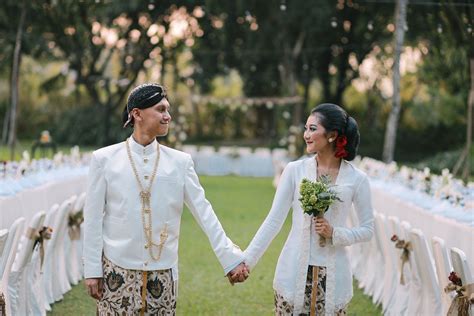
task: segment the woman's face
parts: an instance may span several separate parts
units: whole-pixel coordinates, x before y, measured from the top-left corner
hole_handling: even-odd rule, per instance
[[[319,114],[313,114],[308,117],[305,127],[304,132],[304,139],[306,143],[306,149],[308,153],[315,153],[332,148],[328,140],[328,134],[326,130],[320,123]]]

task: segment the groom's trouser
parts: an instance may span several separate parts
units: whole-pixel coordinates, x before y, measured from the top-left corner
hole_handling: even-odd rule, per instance
[[[97,302],[98,315],[175,315],[176,307],[176,291],[171,269],[151,271],[131,270],[122,268],[109,261],[104,255],[103,261],[104,285],[102,299]]]

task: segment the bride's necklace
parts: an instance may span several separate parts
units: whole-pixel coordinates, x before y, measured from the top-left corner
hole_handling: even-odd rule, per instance
[[[324,176],[329,176],[331,180],[331,182],[334,182],[339,172],[339,168],[331,168],[329,167],[325,168],[321,167],[320,163],[316,160],[317,162],[317,177]]]
[[[160,155],[159,144],[157,142],[157,156],[154,165],[152,174],[147,188],[144,187],[141,181],[139,176],[134,162],[131,153],[129,142],[129,138],[127,138],[126,143],[127,154],[137,181],[140,191],[140,196],[142,207],[141,211],[143,228],[146,240],[145,248],[148,249],[151,258],[156,261],[160,259],[163,248],[164,245],[168,236],[167,229],[167,224],[164,229],[160,234],[160,242],[157,244],[153,242],[152,237],[153,231],[152,227],[151,204],[151,189],[157,172]],[[153,249],[158,248],[158,253],[155,257]]]

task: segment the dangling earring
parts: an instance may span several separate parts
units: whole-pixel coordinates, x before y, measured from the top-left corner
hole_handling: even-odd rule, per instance
[[[333,138],[329,138],[328,140],[331,144],[334,140]]]

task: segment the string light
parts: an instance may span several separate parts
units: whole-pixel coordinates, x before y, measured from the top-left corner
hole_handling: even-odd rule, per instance
[[[373,22],[371,21],[369,21],[367,27],[369,31],[372,31],[374,27],[373,26]]]
[[[280,10],[282,11],[286,11],[287,7],[286,5],[286,1],[284,0],[282,0],[280,6]]]

